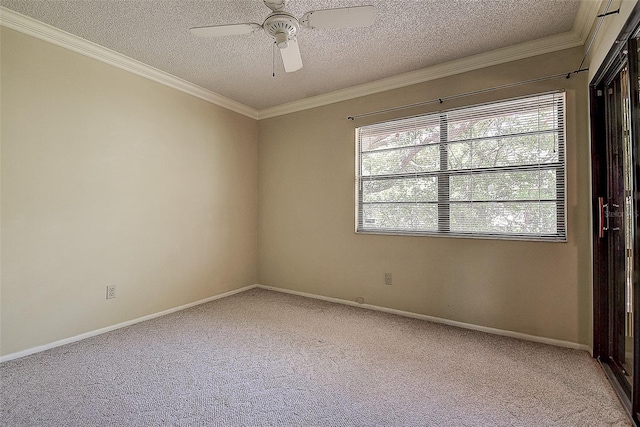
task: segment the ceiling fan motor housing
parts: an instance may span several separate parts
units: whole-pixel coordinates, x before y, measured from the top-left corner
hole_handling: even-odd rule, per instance
[[[263,24],[264,31],[275,40],[277,46],[281,49],[287,48],[289,40],[294,39],[300,27],[297,19],[292,15],[286,12],[279,11],[273,13],[267,17]]]

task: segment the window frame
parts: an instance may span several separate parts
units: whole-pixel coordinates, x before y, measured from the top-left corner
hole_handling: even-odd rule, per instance
[[[411,116],[407,116],[356,127],[355,132],[356,169],[355,190],[355,233],[360,234],[372,234],[487,239],[562,242],[567,242],[567,199],[566,128],[567,106],[566,91],[556,90],[476,104]],[[428,145],[438,145],[440,156],[440,169],[432,172],[420,172],[421,177],[431,175],[437,177],[438,198],[437,202],[437,230],[394,229],[366,228],[363,216],[363,182],[371,181],[380,176],[392,176],[401,179],[409,179],[415,173],[368,175],[363,178],[361,130],[377,126],[402,127],[401,122],[415,119],[427,122],[437,116],[440,129],[439,142],[434,142]],[[449,140],[447,119],[451,113],[531,99],[553,95],[559,98],[553,100],[558,103],[554,110],[557,127],[552,133],[557,136],[557,161],[551,163],[521,164],[486,168],[474,167],[449,171],[448,166],[448,146],[459,141]],[[555,196],[556,212],[556,233],[512,233],[469,231],[450,231],[450,211],[452,203],[466,203],[471,205],[478,200],[451,201],[450,176],[463,174],[487,176],[493,172],[530,171],[535,170],[554,170],[556,182]],[[494,202],[498,203],[521,202],[517,199],[511,200],[501,199]],[[537,204],[546,201],[539,196]],[[389,204],[400,204],[398,201]],[[517,136],[525,133],[512,134]],[[469,138],[474,141],[478,138]]]

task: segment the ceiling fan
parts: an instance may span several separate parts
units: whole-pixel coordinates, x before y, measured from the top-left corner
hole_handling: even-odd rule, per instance
[[[209,26],[191,28],[190,32],[195,36],[202,37],[214,37],[249,34],[263,29],[267,35],[271,37],[280,51],[285,71],[292,72],[302,69],[302,61],[297,39],[297,35],[301,27],[313,29],[363,27],[372,25],[374,20],[374,7],[370,5],[329,9],[306,12],[300,19],[296,19],[293,15],[285,11],[285,0],[263,0],[264,4],[272,11],[262,24],[252,23],[245,23]]]

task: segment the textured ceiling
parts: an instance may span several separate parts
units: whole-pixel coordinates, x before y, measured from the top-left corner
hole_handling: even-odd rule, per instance
[[[304,67],[295,73],[285,73],[278,55],[275,59],[275,77],[272,76],[273,53],[271,40],[262,31],[249,35],[207,39],[196,38],[189,33],[189,27],[249,22],[262,23],[270,11],[261,0],[9,0],[0,0],[3,6],[103,46],[258,110],[342,89],[503,47],[571,31],[580,5],[580,0],[289,0],[285,9],[299,18],[307,11],[370,4],[375,6],[376,19],[373,27],[323,30],[302,28],[298,36]]]

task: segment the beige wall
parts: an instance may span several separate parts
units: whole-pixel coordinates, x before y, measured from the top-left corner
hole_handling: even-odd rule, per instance
[[[257,265],[257,121],[240,115],[127,72],[2,27],[1,89],[2,93],[1,166],[1,355],[5,355],[171,308],[255,283]],[[117,299],[105,300],[105,286],[117,285]]]
[[[588,345],[591,340],[590,194],[587,95],[587,82],[585,74],[479,95],[444,103],[442,109],[558,89],[567,89],[568,243],[559,243],[354,234],[355,127],[399,116],[438,110],[438,105],[351,121],[345,120],[347,116],[574,70],[582,59],[582,47],[479,70],[366,97],[259,121],[259,227],[258,281],[263,284],[353,301],[363,296],[365,303],[489,327]],[[384,272],[393,273],[393,286],[384,286]]]
[[[587,85],[637,1],[624,1],[619,14],[606,19],[589,58],[590,73],[447,102],[442,109],[556,89],[567,89],[568,243],[554,243],[366,235],[354,234],[355,126],[439,108],[432,106],[348,122],[346,116],[573,70],[583,57],[581,47],[270,119],[255,121],[126,72],[2,27],[1,98],[1,218],[0,355],[5,355],[147,315],[255,283],[350,300],[363,297],[366,303],[485,326],[591,345],[591,253]],[[105,285],[117,285],[117,299],[105,300]],[[384,272],[393,272],[394,285],[383,285]]]

